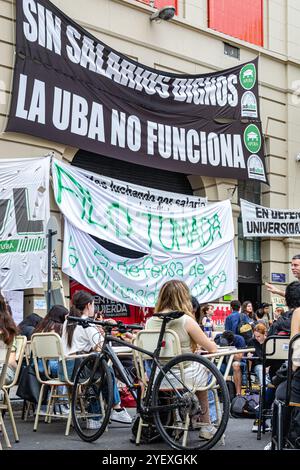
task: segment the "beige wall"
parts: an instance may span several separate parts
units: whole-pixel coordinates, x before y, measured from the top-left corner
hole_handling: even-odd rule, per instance
[[[259,55],[260,59],[259,73],[260,83],[259,90],[263,129],[268,141],[268,150],[266,162],[269,173],[270,186],[262,185],[262,204],[277,208],[299,208],[300,194],[300,163],[296,163],[295,157],[300,151],[300,3],[296,0],[264,0],[264,33],[265,49],[207,29],[207,0],[179,0],[178,16],[171,21],[158,23],[150,22],[149,17],[153,9],[134,0],[75,0],[52,0],[56,5],[77,22],[112,47],[149,66],[173,72],[200,73],[226,68],[248,61]],[[15,24],[14,19],[14,1],[0,0],[0,158],[23,156],[40,156],[52,151],[59,157],[70,161],[76,150],[51,142],[20,134],[5,133],[4,129],[9,108],[14,59]],[[278,239],[272,240],[263,240],[262,245],[263,281],[270,280],[270,272],[283,272],[289,275],[289,261],[292,254],[300,251],[300,239]],[[204,190],[210,201],[228,198],[236,181],[192,176],[190,180],[196,194]],[[223,40],[240,48],[240,60],[225,56]],[[233,201],[233,212],[236,220],[239,210],[235,193]],[[27,292],[26,309],[31,311],[32,292]],[[51,210],[60,218],[53,201]],[[264,299],[268,300],[268,294],[264,292]],[[67,281],[64,283],[68,295]],[[43,295],[40,290],[36,294]]]

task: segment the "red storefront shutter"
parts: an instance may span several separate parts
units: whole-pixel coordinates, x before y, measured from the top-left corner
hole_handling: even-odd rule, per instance
[[[209,28],[213,29],[248,42],[261,46],[263,46],[263,0],[245,0],[241,1],[235,0],[208,0],[208,24]]]
[[[174,14],[177,14],[177,0],[155,0],[154,3],[154,7],[157,9],[159,9],[165,6],[174,6],[176,10],[176,13]],[[151,5],[151,1],[149,0],[137,0],[148,5]]]
[[[155,8],[159,9],[165,6],[174,6],[176,10],[176,13],[174,14],[177,14],[177,0],[155,0],[154,4]]]

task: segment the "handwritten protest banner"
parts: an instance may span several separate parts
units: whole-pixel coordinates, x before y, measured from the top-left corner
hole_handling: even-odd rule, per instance
[[[203,207],[203,200],[200,198],[165,192],[164,198],[159,191],[115,180],[108,181],[103,177],[54,160],[52,168],[54,191],[56,202],[61,211],[76,228],[99,238],[145,254],[152,253],[162,256],[168,253],[175,255],[183,255],[201,253],[221,246],[234,239],[234,232],[230,200],[219,202]]]
[[[108,298],[134,305],[151,307],[155,305],[160,288],[163,283],[172,279],[178,279],[187,283],[193,295],[197,297],[201,302],[207,302],[220,297],[229,292],[233,291],[236,286],[236,277],[234,247],[232,240],[218,247],[203,253],[172,257],[167,254],[163,256],[155,256],[148,254],[137,259],[125,258],[112,253],[104,248],[87,234],[73,226],[65,218],[65,226],[63,260],[62,270],[70,276],[93,291]]]

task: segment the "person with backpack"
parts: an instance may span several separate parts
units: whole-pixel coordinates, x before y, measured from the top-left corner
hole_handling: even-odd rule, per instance
[[[246,343],[252,338],[252,328],[249,319],[248,315],[240,312],[241,308],[241,302],[238,300],[233,300],[230,305],[233,312],[226,318],[225,323],[225,331],[231,331],[235,335],[239,335],[243,337]]]

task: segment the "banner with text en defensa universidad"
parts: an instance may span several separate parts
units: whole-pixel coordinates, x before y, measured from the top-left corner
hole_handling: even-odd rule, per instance
[[[236,286],[236,275],[234,245],[233,241],[226,242],[221,246],[202,253],[198,253],[181,256],[159,255],[149,254],[136,258],[127,258],[117,255],[106,249],[89,235],[73,226],[65,219],[65,226],[62,269],[68,275],[96,293],[113,300],[139,306],[153,307],[156,303],[160,288],[165,282],[174,279],[184,281],[189,287],[191,292],[201,303],[210,302],[234,290]]]
[[[241,199],[241,209],[243,229],[243,235],[247,237],[300,237],[300,209],[277,209],[264,207]]]

